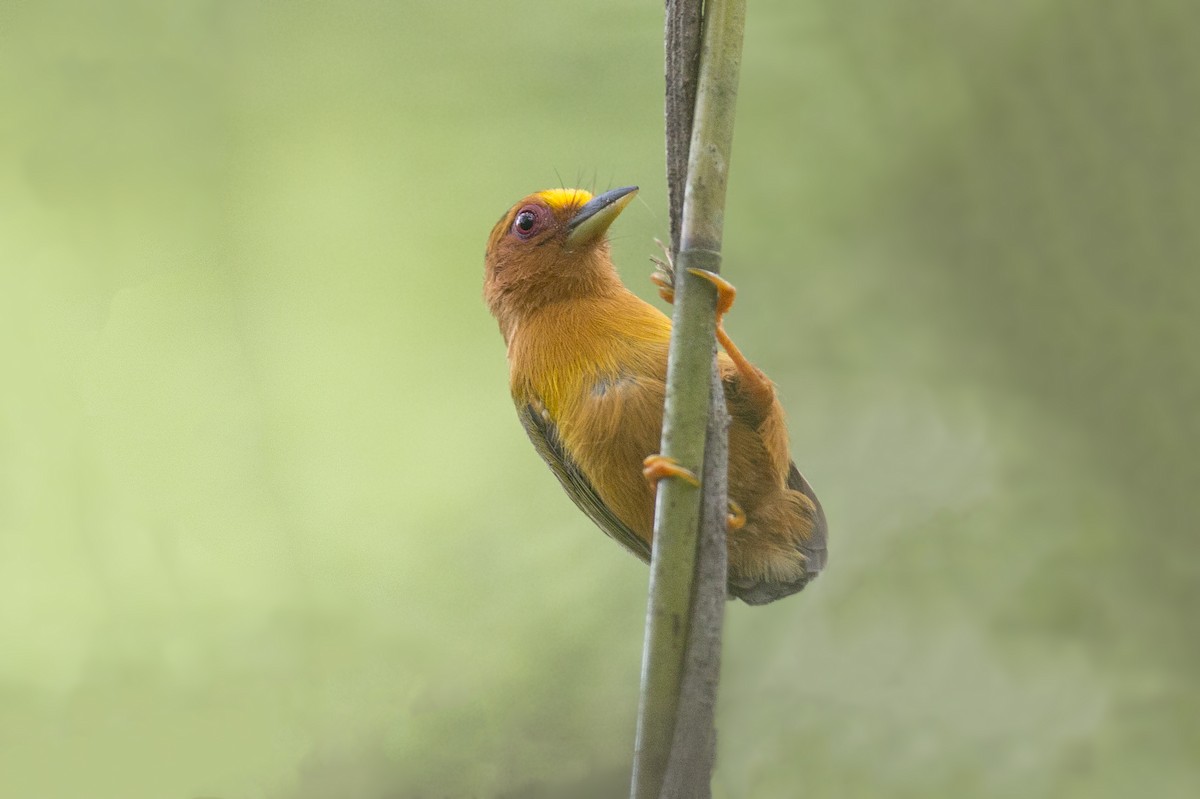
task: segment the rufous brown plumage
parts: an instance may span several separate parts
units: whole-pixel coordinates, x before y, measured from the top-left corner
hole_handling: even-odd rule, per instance
[[[629,291],[618,276],[605,235],[608,227],[635,195],[637,187],[626,187],[595,196],[581,189],[553,189],[532,194],[514,205],[496,224],[489,239],[485,259],[485,298],[507,343],[511,391],[520,419],[537,451],[550,466],[571,498],[608,534],[645,561],[649,558],[653,529],[655,481],[666,477],[690,477],[688,472],[656,456],[660,442],[671,322],[664,314]],[[826,520],[814,492],[791,461],[784,415],[771,381],[742,355],[719,324],[719,363],[731,421],[729,436],[729,593],[751,604],[763,604],[799,591],[822,569],[826,559]],[[717,284],[720,314],[732,304],[733,288],[713,274],[699,274]],[[659,279],[660,294],[671,300],[672,284]]]

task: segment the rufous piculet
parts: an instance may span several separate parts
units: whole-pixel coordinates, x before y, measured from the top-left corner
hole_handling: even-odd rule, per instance
[[[572,500],[605,532],[644,561],[650,557],[658,479],[697,479],[690,471],[656,453],[660,447],[671,320],[632,292],[619,279],[605,232],[638,192],[633,185],[593,196],[583,189],[551,189],[531,194],[513,205],[493,228],[486,248],[484,296],[507,344],[511,393],[521,422],[540,456],[546,461]],[[728,593],[750,604],[764,604],[800,591],[826,564],[827,524],[820,502],[791,459],[784,414],[772,382],[744,357],[725,332],[720,319],[733,303],[734,288],[714,273],[693,269],[693,273],[714,283],[718,292],[719,367],[730,417],[728,479]],[[673,274],[669,271],[653,276],[664,299],[673,302]]]

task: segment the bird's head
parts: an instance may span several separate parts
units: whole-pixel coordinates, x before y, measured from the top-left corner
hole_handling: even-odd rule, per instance
[[[530,195],[514,205],[492,229],[485,256],[485,297],[506,338],[512,325],[525,315],[555,302],[601,296],[620,288],[620,282],[611,260],[605,231],[636,194],[637,186],[630,186],[612,190],[594,197],[583,189],[550,189]]]

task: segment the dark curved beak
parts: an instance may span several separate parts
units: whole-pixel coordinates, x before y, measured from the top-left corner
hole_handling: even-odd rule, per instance
[[[601,236],[626,206],[632,201],[638,190],[638,186],[628,186],[609,191],[595,197],[581,207],[568,223],[567,245],[579,246],[593,241]]]

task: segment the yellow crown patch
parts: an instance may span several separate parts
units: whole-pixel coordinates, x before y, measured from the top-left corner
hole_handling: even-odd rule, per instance
[[[537,194],[549,206],[556,211],[560,211],[564,209],[580,207],[592,199],[592,193],[582,189],[563,189],[550,189],[542,191]]]

